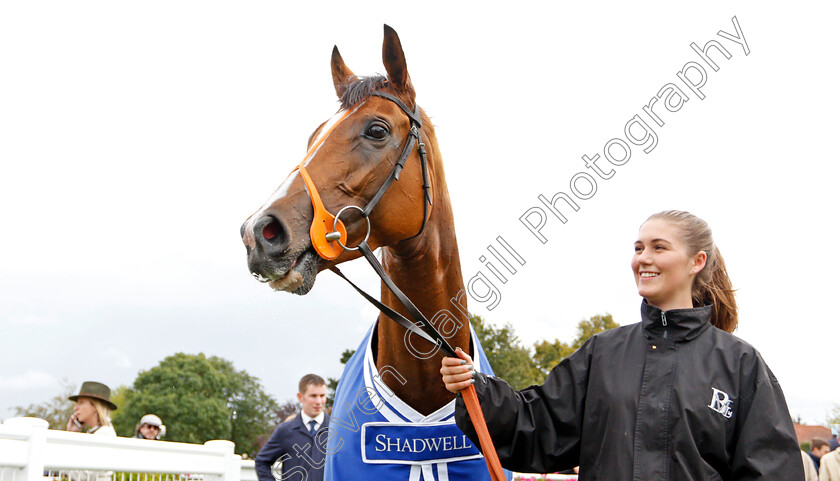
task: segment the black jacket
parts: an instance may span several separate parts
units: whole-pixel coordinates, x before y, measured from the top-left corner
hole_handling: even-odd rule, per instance
[[[799,481],[805,479],[803,467],[789,412],[779,383],[753,346],[709,324],[711,307],[663,311],[642,302],[642,323],[621,327],[595,335],[576,352],[553,369],[543,385],[516,391],[500,379],[477,374],[475,386],[495,445],[504,467],[525,472],[548,473],[580,465],[580,481],[729,480]],[[479,446],[461,396],[456,403],[456,424]]]

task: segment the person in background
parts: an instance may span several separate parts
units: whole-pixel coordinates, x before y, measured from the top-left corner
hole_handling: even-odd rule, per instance
[[[812,461],[809,453],[804,451],[800,451],[803,463],[805,479],[805,481],[819,481],[818,471],[815,467]]]
[[[86,433],[112,436],[117,436],[111,424],[110,413],[118,408],[110,399],[111,391],[105,384],[92,381],[86,381],[82,385],[78,394],[68,398],[76,403],[73,412],[68,420],[66,430],[73,432],[82,432],[87,429]]]
[[[838,428],[836,425],[831,427],[831,437],[829,440],[829,445],[830,451],[833,451],[840,447],[840,443],[838,443],[838,438],[837,440],[838,432]]]
[[[141,418],[140,422],[137,426],[133,437],[136,438],[152,440],[158,440],[165,435],[165,427],[159,417],[153,414],[146,414]]]
[[[827,441],[821,438],[813,438],[811,441],[810,453],[808,453],[818,472],[820,468],[820,461],[822,457],[826,454],[830,452],[829,445]]]
[[[322,481],[324,474],[326,437],[318,434],[326,434],[329,422],[329,415],[324,412],[327,392],[327,386],[323,378],[314,374],[307,374],[300,380],[297,398],[301,405],[301,412],[291,420],[279,424],[255,458],[255,467],[259,481],[275,481],[271,468],[278,461],[282,462],[282,473],[277,473],[276,479],[300,479],[308,481]]]

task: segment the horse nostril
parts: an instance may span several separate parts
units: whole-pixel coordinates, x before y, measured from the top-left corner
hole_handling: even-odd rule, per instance
[[[288,245],[290,237],[287,228],[280,220],[273,216],[268,215],[256,221],[253,227],[253,232],[256,239],[257,243],[261,245],[265,252],[271,255],[277,255],[284,251]]]
[[[276,237],[280,232],[279,224],[276,222],[271,222],[263,227],[262,235],[265,239],[270,241]]]

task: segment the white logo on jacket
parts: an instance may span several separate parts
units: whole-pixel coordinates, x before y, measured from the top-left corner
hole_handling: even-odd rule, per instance
[[[730,406],[732,401],[727,393],[716,388],[712,387],[713,392],[711,401],[708,407],[726,418],[731,418],[733,412]]]

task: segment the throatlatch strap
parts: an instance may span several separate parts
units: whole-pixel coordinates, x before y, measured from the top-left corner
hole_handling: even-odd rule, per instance
[[[457,353],[448,342],[434,327],[431,323],[389,277],[370,249],[366,242],[361,242],[358,247],[368,262],[373,268],[391,292],[395,295],[411,316],[416,322],[416,324],[406,320],[409,327],[401,321],[396,321],[413,332],[417,332],[417,326],[428,336],[421,336],[425,339],[440,347],[448,356],[457,357]]]
[[[418,335],[431,344],[438,345],[431,337],[406,318],[388,306],[382,303],[365,292],[349,279],[334,265],[331,270],[346,281],[360,294],[367,300],[376,307],[384,314],[408,330]]]

